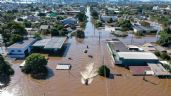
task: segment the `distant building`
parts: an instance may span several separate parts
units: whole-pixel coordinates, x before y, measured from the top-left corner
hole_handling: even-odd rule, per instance
[[[14,58],[23,58],[30,53],[32,44],[37,40],[33,38],[29,38],[28,40],[24,40],[21,42],[14,43],[14,44],[8,47],[7,46],[8,55],[9,57]]]
[[[45,31],[51,28],[50,27],[49,25],[41,25],[40,28],[41,31]]]
[[[77,20],[74,18],[70,17],[68,18],[67,18],[63,20],[61,20],[61,23],[65,25],[71,25],[72,26],[77,24]]]
[[[108,22],[112,19],[114,21],[115,21],[119,18],[116,16],[101,16],[101,21]]]
[[[83,12],[87,9],[83,6],[80,6],[79,10],[81,11],[79,12]]]
[[[139,32],[142,33],[156,33],[158,31],[156,29],[150,26],[151,27],[145,27],[141,25],[134,24],[133,27],[134,34],[135,33]]]
[[[156,10],[154,11],[160,10],[159,6],[153,6],[152,10]]]

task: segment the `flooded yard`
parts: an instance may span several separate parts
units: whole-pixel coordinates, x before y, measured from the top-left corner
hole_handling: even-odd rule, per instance
[[[49,71],[49,78],[45,80],[36,80],[22,73],[18,65],[23,61],[14,61],[12,66],[15,71],[15,75],[11,79],[9,86],[3,89],[1,96],[171,96],[171,80],[167,79],[161,79],[154,77],[148,76],[146,77],[147,81],[143,81],[143,77],[139,76],[132,76],[129,70],[114,65],[108,49],[106,45],[106,39],[110,39],[114,37],[109,33],[111,32],[103,31],[99,32],[98,30],[95,30],[90,18],[91,18],[90,13],[88,7],[87,16],[89,16],[87,25],[85,30],[85,34],[86,38],[84,39],[78,39],[74,37],[69,39],[68,39],[67,43],[71,43],[70,44],[69,48],[65,56],[61,57],[49,57],[48,65]],[[104,57],[104,62],[111,70],[112,78],[105,78],[98,76],[96,76],[91,84],[87,86],[81,83],[81,76],[80,72],[84,70],[86,65],[94,62],[97,67],[102,65],[102,60]],[[68,63],[72,65],[71,70],[55,70],[57,63]],[[130,41],[130,37],[126,37],[123,41],[124,43]],[[82,52],[86,49],[89,51],[86,53]],[[117,76],[114,74],[122,74],[122,76]],[[93,58],[87,56],[92,54]],[[138,40],[134,40],[135,42],[139,42]],[[72,60],[67,59],[72,57]],[[90,47],[87,49],[87,45]],[[144,41],[139,40],[143,43]],[[148,39],[152,41],[154,40]],[[100,34],[100,39],[99,38]]]

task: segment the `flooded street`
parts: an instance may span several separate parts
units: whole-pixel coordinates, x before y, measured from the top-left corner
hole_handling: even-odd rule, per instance
[[[88,16],[88,20],[87,25],[85,30],[85,34],[86,38],[84,39],[78,39],[74,37],[67,40],[68,46],[68,50],[66,50],[66,55],[63,57],[49,57],[48,65],[49,71],[49,78],[45,80],[36,80],[22,73],[19,67],[21,61],[17,61],[13,62],[13,66],[15,73],[10,82],[8,86],[2,90],[1,96],[171,96],[171,80],[167,79],[159,79],[155,77],[145,77],[149,81],[144,81],[141,76],[132,76],[129,70],[114,65],[108,49],[106,45],[106,39],[110,39],[114,37],[109,32],[101,30],[99,31],[95,29],[93,23],[92,25],[89,7],[87,7],[87,11],[86,15]],[[81,77],[80,72],[84,70],[87,65],[94,62],[96,67],[101,66],[103,56],[104,58],[104,62],[111,70],[112,78],[105,78],[98,76],[96,76],[91,84],[87,86],[81,83]],[[55,70],[57,63],[68,63],[72,65],[71,70]],[[85,54],[83,51],[87,49],[87,45],[89,46],[88,53]],[[92,55],[94,57],[89,59],[88,55]],[[115,76],[114,74],[122,74],[122,76]],[[128,41],[126,38],[124,42]],[[72,60],[67,59],[70,57]],[[100,35],[100,40],[99,38]]]

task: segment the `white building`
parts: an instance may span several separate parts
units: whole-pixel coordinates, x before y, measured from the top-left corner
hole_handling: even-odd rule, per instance
[[[159,6],[155,6],[154,5],[153,10],[160,10]]]
[[[33,38],[29,38],[28,40],[23,40],[22,42],[18,42],[12,45],[7,48],[8,54],[9,57],[14,58],[23,58],[30,53],[31,49],[31,45],[37,40]]]

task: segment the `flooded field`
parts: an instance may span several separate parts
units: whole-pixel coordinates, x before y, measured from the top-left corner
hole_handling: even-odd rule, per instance
[[[99,41],[99,31],[94,29],[93,25],[90,21],[90,14],[87,10],[87,16],[89,16],[89,21],[85,30],[86,39],[70,38],[67,42],[70,44],[69,49],[64,57],[50,57],[48,62],[49,74],[49,78],[45,80],[35,80],[28,76],[23,74],[20,69],[19,64],[23,61],[17,61],[13,62],[13,67],[15,71],[15,75],[12,77],[8,87],[4,88],[2,91],[1,96],[171,96],[171,80],[167,79],[159,79],[155,77],[146,77],[147,81],[143,81],[143,77],[139,76],[132,76],[129,70],[114,65],[110,56],[105,40],[113,37],[110,32],[100,31],[100,44]],[[94,62],[97,67],[102,65],[102,60],[104,56],[104,63],[110,68],[112,73],[111,78],[105,78],[98,76],[96,76],[91,84],[87,86],[81,83],[81,76],[80,72],[84,70],[87,65]],[[63,70],[55,70],[57,63],[68,63],[72,65],[71,71]],[[87,45],[89,46],[88,53],[85,54],[83,51],[87,49]],[[92,55],[94,57],[89,59],[88,55]],[[117,76],[114,74],[122,74],[122,76]],[[67,59],[70,57],[72,60]]]

